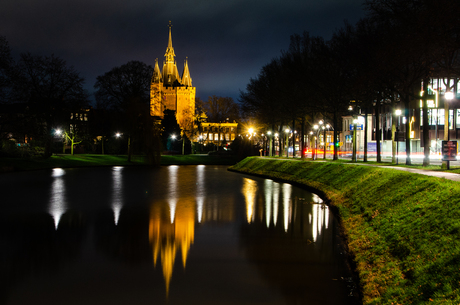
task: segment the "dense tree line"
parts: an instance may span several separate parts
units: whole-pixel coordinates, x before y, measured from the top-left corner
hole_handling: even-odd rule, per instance
[[[337,132],[340,128],[340,116],[350,113],[348,109],[352,105],[366,115],[374,112],[378,121],[379,105],[400,102],[404,105],[405,116],[409,118],[409,112],[420,99],[420,83],[434,75],[457,79],[460,75],[460,2],[452,0],[369,0],[364,3],[368,15],[353,25],[347,23],[335,32],[330,40],[326,41],[321,37],[310,36],[307,31],[301,35],[292,35],[289,49],[263,67],[257,77],[250,80],[245,91],[241,92],[239,100],[245,113],[255,117],[270,130],[281,132],[285,126],[304,132],[321,118],[332,122],[334,130],[334,139],[337,139]],[[410,164],[410,139],[406,137],[407,157],[406,162]],[[409,134],[409,124],[406,124],[406,134]],[[337,159],[337,149],[335,145],[334,158]],[[379,132],[376,132],[376,140],[379,141]],[[378,156],[381,147],[377,144]],[[303,141],[300,146],[305,147]]]
[[[139,61],[132,61],[114,68],[98,77],[94,86],[96,104],[90,107],[89,95],[83,88],[84,80],[74,68],[67,65],[65,61],[54,55],[48,56],[35,56],[28,53],[22,54],[17,62],[12,59],[11,50],[6,39],[0,36],[0,129],[1,142],[0,155],[29,155],[33,152],[48,157],[54,152],[64,152],[67,144],[71,144],[71,153],[76,144],[84,145],[87,152],[110,153],[127,153],[129,161],[133,153],[146,155],[152,164],[159,164],[160,153],[165,150],[191,152],[191,140],[199,130],[200,120],[207,115],[211,121],[239,120],[239,106],[231,98],[212,96],[204,103],[197,97],[196,123],[185,131],[180,129],[174,112],[168,111],[161,122],[155,120],[150,114],[150,83],[154,68]],[[15,142],[29,144],[19,151]],[[173,134],[177,137],[173,142],[171,138]]]

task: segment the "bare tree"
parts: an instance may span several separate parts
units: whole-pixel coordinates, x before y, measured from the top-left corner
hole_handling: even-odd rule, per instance
[[[45,150],[45,157],[51,156],[52,129],[59,127],[59,125],[67,124],[70,118],[70,112],[87,105],[88,101],[87,95],[83,88],[84,79],[79,74],[72,66],[68,67],[65,61],[53,55],[49,56],[34,56],[29,53],[21,54],[18,64],[15,66],[14,87],[17,98],[27,103],[30,110],[29,114],[34,116],[41,127],[38,132],[31,130],[31,133],[44,140]]]

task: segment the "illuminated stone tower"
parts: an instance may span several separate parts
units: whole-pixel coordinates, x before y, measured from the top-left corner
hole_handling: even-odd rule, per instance
[[[175,59],[175,53],[172,44],[171,21],[169,24],[169,39],[165,54],[165,59],[161,73],[157,58],[155,62],[154,72],[151,80],[150,103],[150,112],[151,116],[162,118],[166,109],[175,111],[177,122],[183,130],[191,131],[193,127],[193,118],[195,111],[195,100],[196,88],[192,86],[192,78],[191,80],[188,64],[188,59],[185,60],[183,73],[181,78],[178,71]]]

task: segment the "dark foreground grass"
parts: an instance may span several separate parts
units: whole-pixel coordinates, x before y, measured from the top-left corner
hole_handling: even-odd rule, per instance
[[[364,304],[460,304],[460,186],[458,182],[432,177],[404,172],[388,168],[380,168],[342,163],[293,161],[257,158],[247,158],[229,169],[251,174],[256,174],[303,184],[316,189],[325,194],[332,204],[338,208],[349,249],[353,254],[360,280]]]
[[[18,158],[0,158],[0,172],[46,169],[58,167],[67,168],[74,167],[97,166],[146,166],[146,161],[144,156],[133,156],[131,162],[127,162],[127,155],[121,155],[117,156],[113,155],[87,154],[79,155],[54,155],[47,159],[39,158],[28,159]],[[189,155],[179,156],[161,156],[161,165],[197,165],[201,164],[208,165],[232,165],[237,162],[236,158],[232,156],[225,156]]]

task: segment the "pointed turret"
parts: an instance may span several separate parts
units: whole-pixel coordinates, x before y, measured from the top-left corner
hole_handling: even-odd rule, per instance
[[[155,83],[159,83],[161,80],[162,82],[160,69],[158,63],[158,59],[159,58],[155,59],[155,65],[153,74],[152,79],[151,81]]]
[[[182,78],[182,84],[186,86],[191,87],[192,85],[192,79],[191,79],[189,70],[188,65],[188,57],[187,57],[184,64],[184,68]]]

